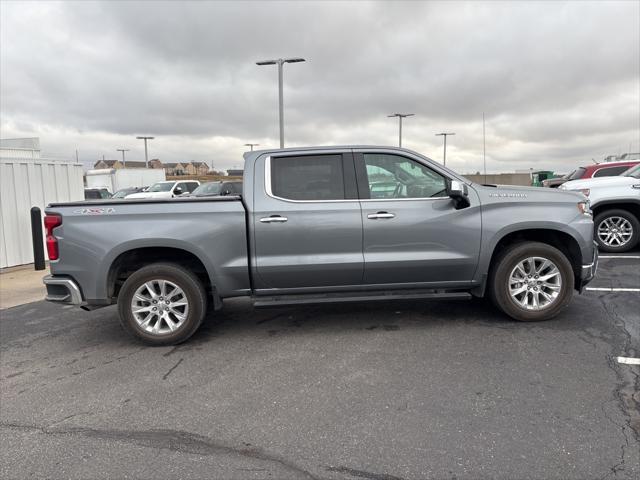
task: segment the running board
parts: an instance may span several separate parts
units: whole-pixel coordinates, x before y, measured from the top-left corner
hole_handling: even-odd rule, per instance
[[[426,299],[438,300],[449,299],[454,299],[467,300],[472,298],[471,294],[467,292],[455,291],[455,292],[439,290],[396,290],[398,291],[372,292],[359,292],[315,294],[304,294],[268,296],[253,296],[253,304],[255,308],[266,307],[273,307],[294,305],[355,302],[384,301]]]

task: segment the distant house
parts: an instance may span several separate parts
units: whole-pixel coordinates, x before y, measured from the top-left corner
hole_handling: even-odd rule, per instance
[[[228,169],[227,171],[227,175],[230,176],[239,177],[243,176],[243,169]]]
[[[133,168],[146,168],[145,162],[135,161],[126,161],[124,165],[120,160],[100,160],[94,164],[94,169],[110,169]]]
[[[116,160],[99,160],[94,164],[94,168],[97,169],[105,169],[118,168],[122,168],[120,161]]]
[[[186,166],[179,162],[177,163],[163,163],[163,167],[165,170],[167,175],[179,176],[180,175],[186,175],[187,173]]]
[[[208,165],[204,162],[199,162],[191,161],[193,162],[183,163],[186,172],[190,175],[206,175],[209,173],[209,169]]]
[[[158,158],[150,160],[148,168],[158,169],[165,168],[166,174],[175,176],[180,175],[205,175],[209,174],[209,166],[204,162],[189,162],[163,163]],[[132,168],[145,168],[145,162],[135,161],[126,161],[124,166],[121,160],[99,160],[94,165],[94,169],[109,169]]]
[[[190,162],[193,167],[196,175],[205,175],[209,173],[209,166],[204,162]]]

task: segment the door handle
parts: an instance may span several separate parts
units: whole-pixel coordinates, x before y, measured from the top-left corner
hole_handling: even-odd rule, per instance
[[[285,217],[278,215],[274,215],[269,217],[264,217],[260,219],[260,222],[265,223],[280,223],[287,222],[287,217]]]
[[[387,212],[382,211],[374,214],[368,214],[367,217],[369,219],[390,219],[395,217],[395,214]]]

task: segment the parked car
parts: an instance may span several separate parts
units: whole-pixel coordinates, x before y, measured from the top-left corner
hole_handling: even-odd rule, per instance
[[[97,200],[108,199],[112,196],[110,192],[105,188],[84,188],[84,194],[85,200]]]
[[[631,167],[640,164],[640,161],[634,160],[628,160],[624,161],[601,163],[580,167],[563,177],[545,180],[541,183],[545,187],[556,188],[568,181],[583,179],[603,177],[614,176],[620,175],[626,171]]]
[[[124,198],[132,194],[144,191],[144,187],[128,187],[130,188],[126,188],[119,190],[113,194],[112,198]]]
[[[190,195],[196,197],[211,196],[242,195],[242,181],[234,181],[232,182],[210,182],[202,184],[193,191]]]
[[[640,164],[624,172],[621,176],[595,178],[570,181],[559,187],[564,190],[580,192],[588,198],[594,215],[594,229],[595,239],[600,249],[607,252],[624,252],[632,249],[640,240]]]
[[[131,199],[160,198],[171,198],[191,193],[200,185],[200,181],[191,180],[186,181],[164,181],[155,183],[145,191],[128,195],[124,198]]]
[[[51,275],[44,278],[48,300],[79,305],[88,310],[117,303],[121,323],[128,332],[155,346],[184,342],[199,328],[208,305],[220,310],[226,297],[251,296],[256,307],[373,300],[489,297],[504,313],[521,322],[543,320],[557,316],[569,303],[575,288],[579,291],[594,277],[597,261],[592,218],[586,199],[581,193],[516,186],[476,185],[438,163],[409,150],[389,147],[320,147],[246,152],[242,195],[203,198],[153,199],[143,202],[102,201],[97,208],[86,209],[83,202],[49,204],[45,220]],[[372,198],[371,189],[384,178],[396,184],[391,196]]]

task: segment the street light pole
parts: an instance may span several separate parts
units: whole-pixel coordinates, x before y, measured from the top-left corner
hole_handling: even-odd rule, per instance
[[[129,149],[118,149],[116,150],[122,152],[122,156],[123,166],[124,167],[126,166],[125,159],[125,152],[129,151]]]
[[[446,150],[447,140],[447,136],[451,135],[455,135],[455,133],[451,132],[452,133],[447,133],[443,132],[443,133],[434,134],[437,136],[444,136],[444,145],[443,162],[443,166],[446,166]]]
[[[283,67],[284,63],[297,63],[306,61],[302,58],[290,58],[284,59],[280,58],[278,59],[256,62],[256,64],[260,66],[269,65],[278,65],[278,80],[279,102],[279,119],[280,141],[280,148],[284,148],[284,118],[283,95]]]
[[[258,146],[261,144],[253,143],[247,143],[243,145],[248,146],[249,146],[251,151],[255,150],[254,149],[254,146]]]
[[[401,149],[402,145],[402,119],[406,117],[414,116],[415,114],[411,113],[407,114],[395,113],[387,116],[390,117],[398,117],[399,123],[399,146]]]
[[[147,144],[147,140],[151,140],[155,138],[151,136],[138,136],[135,138],[139,139],[143,139],[144,140],[145,152],[145,165],[147,169],[148,167],[148,155]]]

